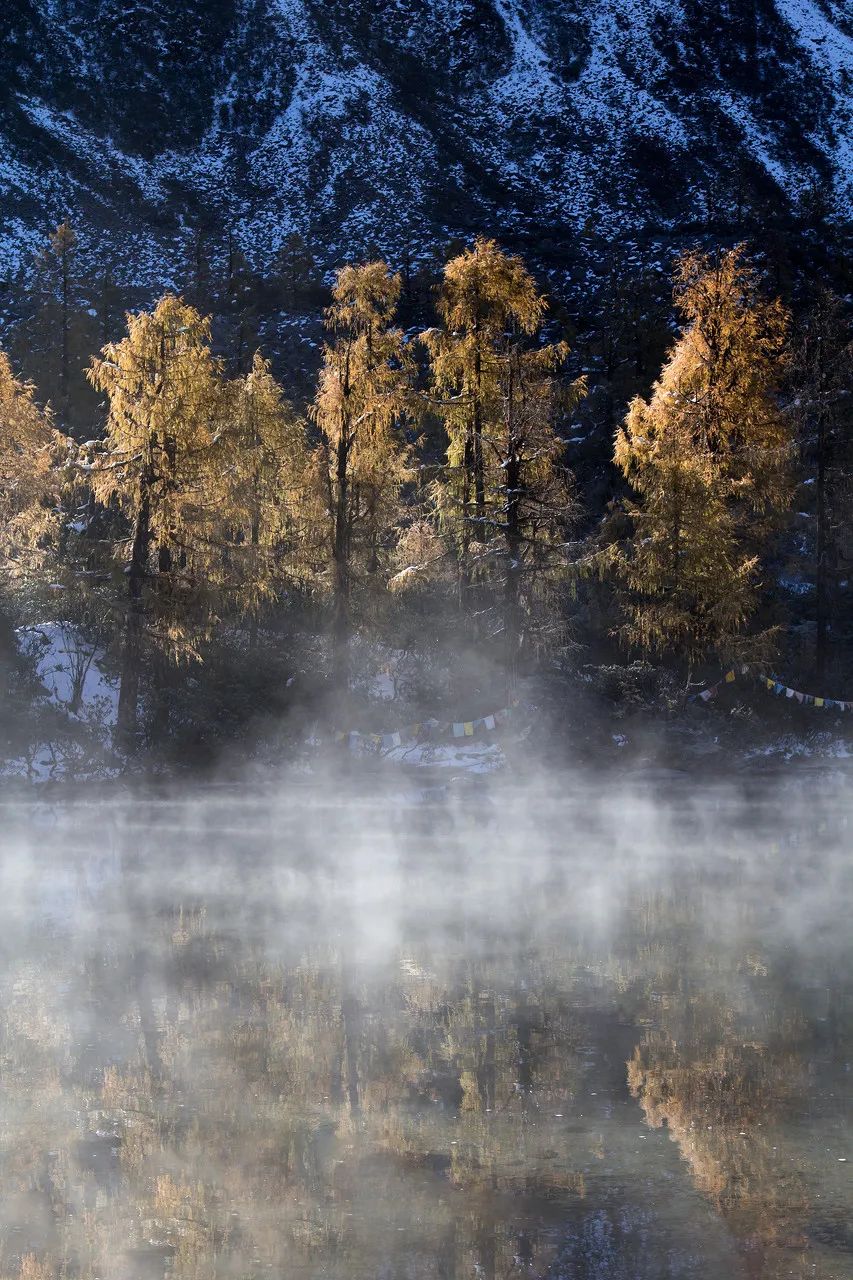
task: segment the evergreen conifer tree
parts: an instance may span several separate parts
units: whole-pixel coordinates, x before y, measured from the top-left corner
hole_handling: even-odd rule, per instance
[[[24,363],[37,385],[41,399],[50,402],[60,429],[78,437],[90,414],[92,397],[84,375],[84,363],[96,335],[97,321],[89,313],[85,300],[85,287],[78,265],[78,236],[67,221],[55,229],[36,261],[36,277],[25,301],[28,317],[18,332],[12,353]]]
[[[569,351],[564,341],[544,345],[539,336],[548,305],[520,259],[504,253],[494,241],[479,239],[471,249],[452,259],[446,266],[438,304],[442,326],[422,335],[430,355],[434,403],[444,423],[448,439],[446,469],[435,490],[443,525],[457,543],[463,600],[477,579],[502,587],[504,629],[510,666],[514,664],[522,632],[534,619],[537,591],[567,568],[566,556],[554,552],[565,544],[567,530],[576,511],[571,478],[563,463],[564,445],[555,428],[560,415],[575,404],[584,391],[583,381],[567,384],[560,375]]]
[[[399,276],[392,273],[384,262],[376,261],[360,266],[346,266],[338,274],[325,322],[331,337],[324,349],[324,361],[311,414],[321,436],[315,459],[323,503],[322,536],[333,588],[335,669],[339,683],[346,683],[352,584],[377,569],[390,533],[399,520],[401,488],[406,478],[410,452],[402,428],[410,397],[410,360],[401,331],[392,325],[401,287]]]
[[[136,731],[142,642],[145,633],[157,642],[160,651],[175,656],[194,652],[194,638],[209,614],[206,603],[210,555],[198,533],[209,525],[209,510],[222,496],[205,488],[210,449],[217,429],[221,395],[218,366],[209,347],[209,323],[178,297],[166,294],[152,311],[127,315],[128,337],[104,347],[101,357],[93,360],[88,374],[93,385],[108,396],[108,413],[105,438],[95,453],[90,475],[96,499],[118,509],[129,528],[129,556],[120,545],[127,583],[127,607],[118,724],[119,734],[130,743]]]
[[[256,620],[264,603],[273,599],[284,584],[305,578],[311,568],[306,509],[309,467],[309,451],[304,425],[295,415],[272,374],[269,363],[257,352],[248,375],[228,385],[222,416],[222,423],[208,461],[207,493],[220,493],[219,501],[205,503],[209,521],[208,535],[211,546],[225,548],[220,564],[224,576],[223,589],[230,594],[238,615],[252,618],[251,636],[257,637]]]
[[[44,557],[50,532],[56,522],[55,504],[48,503],[49,496],[58,486],[54,464],[63,440],[52,424],[51,416],[35,403],[33,385],[15,377],[8,357],[0,351],[0,560],[8,579],[19,579],[33,570]]]
[[[778,404],[776,390],[784,364],[789,315],[779,300],[765,301],[758,276],[740,246],[714,257],[698,252],[687,253],[678,261],[675,298],[686,323],[647,402],[636,397],[616,437],[615,462],[638,496],[628,506],[635,534],[620,563],[629,592],[625,633],[628,640],[651,652],[677,652],[693,663],[714,654],[726,659],[748,650],[761,651],[755,636],[749,646],[743,637],[757,604],[759,558],[773,521],[783,511],[789,495],[790,427]]]
[[[815,674],[819,683],[825,675],[833,627],[839,620],[838,580],[847,573],[842,567],[853,546],[851,510],[853,455],[853,402],[849,393],[853,378],[853,325],[840,299],[826,289],[819,289],[797,330],[792,372],[802,452],[809,480],[814,482],[814,538],[808,541],[813,555],[815,591]]]

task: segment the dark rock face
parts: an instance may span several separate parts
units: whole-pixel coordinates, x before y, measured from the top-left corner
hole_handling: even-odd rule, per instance
[[[831,214],[849,216],[853,202],[853,18],[841,0],[360,0],[7,0],[0,53],[0,274],[7,272],[66,214],[94,228],[119,248],[127,270],[144,276],[154,247],[177,243],[197,226],[229,227],[252,257],[264,261],[293,229],[309,233],[330,260],[377,244],[392,249],[484,229],[561,239],[587,229],[612,237],[631,231],[698,225],[747,201],[789,207],[817,192]]]

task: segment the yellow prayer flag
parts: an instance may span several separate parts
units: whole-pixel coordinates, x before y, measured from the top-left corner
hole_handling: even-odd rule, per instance
[[[464,736],[473,736],[474,730],[473,722],[464,722]]]
[[[815,707],[824,707],[824,699],[816,697],[815,700]]]
[[[725,674],[725,682],[730,683],[734,682],[736,678],[734,670],[731,670]]]

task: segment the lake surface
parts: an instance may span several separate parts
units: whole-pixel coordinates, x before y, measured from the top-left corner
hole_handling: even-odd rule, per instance
[[[853,791],[816,777],[746,789],[697,785],[666,793],[562,779],[513,786],[499,778],[457,796],[356,792],[337,783],[178,798],[0,806],[0,1276],[19,1279],[183,1277],[495,1280],[528,1276],[580,1280],[853,1277],[851,1190],[851,858]]]

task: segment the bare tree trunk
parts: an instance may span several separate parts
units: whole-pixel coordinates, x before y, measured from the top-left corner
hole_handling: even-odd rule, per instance
[[[343,1031],[346,1074],[346,1089],[351,1115],[356,1116],[360,1109],[358,1065],[358,1046],[361,1028],[361,1018],[358,1003],[352,992],[349,977],[344,974],[342,980],[341,1014]]]
[[[334,564],[334,602],[333,647],[334,679],[339,688],[347,688],[349,681],[349,635],[350,629],[349,606],[349,460],[349,443],[347,431],[342,427],[336,453],[336,499],[335,503],[333,556]]]
[[[481,391],[481,355],[478,347],[475,354],[474,373],[475,382],[473,410],[473,470],[474,478],[476,523],[475,540],[479,542],[485,541],[485,483],[482,433],[483,429]]]
[[[163,744],[168,737],[171,721],[171,709],[175,675],[175,669],[166,655],[158,650],[154,664],[154,682],[156,689],[155,706],[150,731],[150,741],[154,744]]]
[[[825,410],[821,402],[818,412],[817,462],[816,597],[816,642],[815,655],[816,677],[820,682],[825,675],[828,632],[828,576],[827,501],[827,458],[828,448]]]
[[[126,621],[120,690],[117,712],[116,738],[119,744],[127,751],[133,751],[138,744],[138,708],[141,656],[141,642],[143,622],[143,589],[147,568],[150,539],[150,515],[149,476],[143,476],[142,493],[135,525],[128,579],[129,604]]]
[[[67,425],[69,402],[69,296],[70,290],[69,255],[67,247],[63,247],[61,258],[61,298],[62,318],[60,392],[62,408],[63,425]]]
[[[506,468],[506,492],[505,536],[507,563],[505,583],[505,632],[507,675],[510,688],[514,689],[516,681],[521,629],[520,612],[521,535],[520,488],[521,479],[519,461],[515,451],[511,449]]]
[[[255,505],[251,527],[250,539],[254,560],[254,573],[259,572],[257,563],[260,531],[260,502],[259,497],[260,479],[256,470],[254,481]],[[249,643],[250,652],[256,650],[258,646],[259,623],[258,612],[258,605],[256,602],[250,618]],[[255,444],[256,448],[260,445],[256,438]]]
[[[462,511],[461,550],[459,562],[459,605],[464,617],[471,611],[473,586],[470,559],[470,552],[472,537],[471,502],[471,483],[473,472],[473,435],[467,435],[464,448],[462,471],[462,496],[461,507]]]
[[[481,1017],[485,1017],[485,1025],[477,1028],[483,1033],[483,1045],[478,1064],[477,1075],[480,1097],[484,1110],[493,1111],[495,1107],[496,1095],[496,1022],[497,1013],[494,993],[490,991],[478,992],[478,1023]]]

